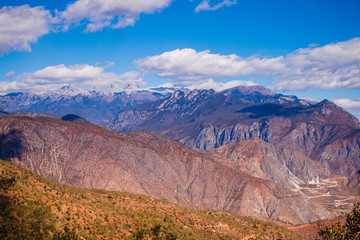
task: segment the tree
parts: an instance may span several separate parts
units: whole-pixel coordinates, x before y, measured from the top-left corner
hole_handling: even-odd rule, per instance
[[[1,172],[2,176],[0,176],[0,190],[6,190],[4,191],[8,190],[15,185],[15,177],[10,177],[12,178],[6,177],[3,176],[4,172]]]
[[[5,240],[20,240],[47,239],[48,234],[55,231],[55,227],[53,225],[54,218],[47,207],[38,202],[33,205],[29,206],[22,204],[22,202],[16,195],[12,196],[5,192],[16,189],[16,178],[12,177],[4,176],[4,171],[0,177],[0,239]],[[23,217],[25,216],[32,216],[30,217]]]
[[[353,240],[360,239],[360,203],[356,204],[355,205],[353,211],[349,214],[347,216],[345,225],[341,225],[339,222],[329,227],[323,228],[320,224],[319,227],[319,231],[320,239],[329,240],[342,240],[344,239],[349,240]]]

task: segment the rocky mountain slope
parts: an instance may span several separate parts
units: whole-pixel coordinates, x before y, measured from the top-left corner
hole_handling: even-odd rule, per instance
[[[208,150],[208,152],[229,159],[228,163],[232,167],[240,170],[252,176],[260,178],[272,180],[288,188],[295,189],[305,185],[318,185],[320,179],[330,177],[330,173],[318,163],[293,150],[286,148],[279,148],[258,138],[250,139],[228,144],[212,150]]]
[[[351,192],[355,194],[360,195],[360,171],[358,172],[352,176],[350,178],[348,182],[347,187]]]
[[[333,103],[327,100],[316,103],[311,103],[292,96],[286,96],[274,93],[262,87],[239,87],[217,93],[212,90],[176,91],[169,97],[155,102],[144,104],[121,110],[115,119],[108,124],[108,128],[116,131],[145,130],[157,132],[191,147],[206,149],[213,149],[229,143],[247,139],[257,137],[278,147],[287,147],[300,153],[307,157],[317,161],[330,173],[348,177],[360,170],[360,153],[359,149],[360,123],[355,117]]]
[[[18,117],[0,119],[0,158],[16,163],[57,182],[70,184],[79,187],[126,191],[136,193],[144,194],[196,209],[215,209],[233,212],[242,215],[270,218],[293,223],[308,223],[333,216],[332,214],[303,194],[291,190],[265,178],[259,178],[251,176],[228,164],[229,159],[211,155],[201,150],[195,150],[156,134],[147,132],[134,132],[120,133],[112,132],[85,122],[70,122],[52,118],[40,118]]]
[[[5,161],[0,161],[0,199],[1,203],[0,222],[0,239],[75,239],[75,235],[82,239],[195,239],[305,239],[285,227],[268,220],[264,221],[248,217],[241,217],[232,213],[209,210],[199,211],[190,210],[171,203],[146,196],[114,191],[81,189],[59,184],[44,178],[25,169]]]
[[[155,101],[170,95],[175,90],[164,88],[141,88],[134,86],[130,86],[125,88],[115,85],[111,85],[103,88],[96,88],[85,90],[77,88],[73,86],[65,86],[61,88],[53,90],[32,90],[28,92],[11,93],[0,97],[0,107],[9,112],[28,111],[36,113],[44,113],[56,115],[76,114],[95,124],[104,125],[110,120],[114,119],[119,110],[126,106],[134,106],[138,104]]]
[[[340,211],[351,208],[356,203],[360,201],[358,174],[350,178],[341,177],[332,174],[318,162],[306,157],[300,153],[285,147],[277,147],[258,138],[254,138],[225,145],[215,149],[208,150],[208,152],[227,159],[226,164],[233,168],[238,169],[252,176],[273,181],[298,193],[304,195],[308,198],[317,203],[324,206],[328,209],[336,209]]]

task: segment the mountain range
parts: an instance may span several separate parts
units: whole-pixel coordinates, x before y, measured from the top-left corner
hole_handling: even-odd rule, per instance
[[[129,108],[122,108],[115,119],[108,124],[108,128],[115,131],[123,131],[144,130],[157,132],[191,147],[203,149],[213,149],[230,143],[257,137],[280,148],[287,147],[301,154],[318,162],[329,172],[338,175],[349,177],[356,173],[360,168],[360,144],[360,124],[359,120],[335,104],[327,100],[317,103],[313,103],[290,96],[276,94],[263,87],[257,86],[253,87],[238,87],[217,93],[213,90],[176,91],[170,96],[158,101],[139,105]]]
[[[313,102],[290,96],[275,93],[261,86],[238,87],[218,92],[211,90],[191,90],[159,89],[112,91],[107,95],[94,91],[66,87],[59,91],[36,93],[9,94],[1,97],[0,126],[0,159],[14,162],[50,179],[78,187],[125,191],[144,194],[195,209],[216,209],[254,217],[269,218],[293,224],[308,223],[337,216],[360,200],[359,188],[360,150],[360,123],[356,118],[330,101]],[[95,126],[93,122],[106,127]]]
[[[227,159],[215,156],[199,150],[192,149],[172,140],[150,132],[138,132],[116,133],[88,123],[72,122],[49,118],[16,117],[0,119],[0,158],[17,163],[35,172],[55,181],[79,187],[124,191],[145,194],[196,209],[215,209],[237,213],[243,215],[275,219],[293,223],[306,223],[333,216],[325,208],[311,201],[301,194],[291,191],[273,181],[251,176],[225,164]]]
[[[17,112],[22,111],[49,114],[62,116],[68,114],[76,114],[95,124],[101,125],[105,125],[114,118],[120,109],[126,106],[133,106],[142,103],[150,102],[158,100],[171,94],[175,90],[170,88],[142,88],[130,85],[125,88],[114,84],[109,86],[100,88],[100,87],[84,90],[71,85],[52,90],[47,90],[37,89],[24,92],[11,93],[6,95],[0,96],[0,107],[9,112]]]

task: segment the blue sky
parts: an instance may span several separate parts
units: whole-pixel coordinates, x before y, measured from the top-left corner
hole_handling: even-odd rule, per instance
[[[259,84],[272,88],[274,91],[319,100],[326,98],[335,102],[360,118],[360,2],[356,0],[333,1],[305,0],[279,1],[257,0],[221,0],[215,1],[191,0],[99,0],[55,1],[35,0],[31,1],[1,0],[0,5],[0,93],[24,91],[34,88],[56,88],[65,84],[71,84],[83,88],[102,86],[113,83],[124,85],[134,82],[144,87],[162,86],[173,86],[195,88],[214,88],[219,90],[239,84]]]

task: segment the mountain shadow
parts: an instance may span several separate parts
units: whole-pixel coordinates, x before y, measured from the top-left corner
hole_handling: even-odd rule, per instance
[[[5,161],[10,161],[15,158],[21,160],[23,152],[24,152],[23,135],[21,131],[17,130],[12,130],[8,133],[2,134],[0,136],[0,159],[7,160]]]

